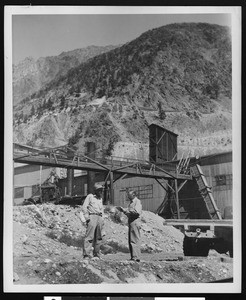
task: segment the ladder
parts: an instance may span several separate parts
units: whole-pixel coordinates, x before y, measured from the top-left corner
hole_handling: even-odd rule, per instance
[[[199,191],[205,203],[209,214],[212,220],[213,219],[217,219],[221,220],[222,218],[219,210],[213,197],[212,191],[210,185],[209,187],[206,178],[203,173],[200,165],[196,164],[194,165],[190,167],[191,173],[195,179],[198,185]]]
[[[182,157],[180,158],[179,163],[177,167],[177,172],[180,174],[187,174],[187,173],[189,170],[188,166],[189,168],[190,156],[189,158],[190,151],[189,151],[186,158],[184,158],[184,153],[182,153]]]

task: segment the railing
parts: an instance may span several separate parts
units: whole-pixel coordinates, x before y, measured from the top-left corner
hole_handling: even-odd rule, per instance
[[[128,165],[132,163],[135,164],[140,163],[140,164],[148,166],[151,163],[145,160],[136,159],[132,158],[128,158],[117,156],[109,156],[111,157],[100,158],[98,159],[102,161],[103,160],[106,162],[104,163],[114,166],[121,166]]]

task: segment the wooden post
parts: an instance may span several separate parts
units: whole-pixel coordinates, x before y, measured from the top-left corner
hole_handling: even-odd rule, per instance
[[[105,179],[104,180],[104,195],[103,200],[104,198],[104,204],[106,205],[110,205],[110,199],[109,199],[110,197],[109,192],[108,179],[110,175],[110,173],[109,171],[106,175]]]
[[[177,212],[178,219],[180,219],[180,215],[179,204],[178,192],[178,188],[177,179],[175,179],[175,190],[176,198]]]
[[[113,173],[114,172],[110,171],[110,192],[111,200],[111,204],[114,205],[114,186],[113,177]]]
[[[41,193],[42,179],[42,165],[40,165],[40,175],[39,182],[40,180],[39,184],[40,196],[40,200],[41,198],[41,194],[43,193]]]
[[[95,172],[93,171],[87,171],[87,194],[92,193],[94,193],[95,176]],[[87,142],[86,146],[87,148],[87,156],[93,159],[95,159],[95,153],[96,147],[95,143],[91,142]]]
[[[71,196],[72,196],[73,192],[73,181],[74,173],[74,169],[70,168],[68,168],[67,171],[67,179],[68,195]]]
[[[106,181],[105,180],[104,187],[103,201],[104,203],[102,204],[108,205],[109,203],[108,190],[108,186]]]
[[[92,193],[94,193],[95,176],[95,172],[91,171],[88,171],[87,174],[87,194]]]

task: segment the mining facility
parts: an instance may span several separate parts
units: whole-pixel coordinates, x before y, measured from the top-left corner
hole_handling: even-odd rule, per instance
[[[174,226],[179,229],[185,234],[184,243],[184,255],[204,256],[208,254],[209,249],[214,249],[220,253],[229,252],[233,256],[232,229],[232,152],[219,153],[201,157],[179,157],[177,151],[177,135],[170,131],[153,123],[149,127],[149,160],[147,161],[123,157],[96,157],[95,152],[95,143],[87,143],[87,154],[74,151],[66,146],[49,149],[39,149],[17,144],[14,144],[13,158],[14,162],[14,205],[24,205],[51,202],[57,204],[70,204],[81,205],[88,193],[92,192],[94,183],[97,182],[103,184],[104,188],[103,200],[105,205],[114,206],[127,206],[126,191],[130,188],[136,191],[144,210],[153,212],[164,218],[166,224]]]

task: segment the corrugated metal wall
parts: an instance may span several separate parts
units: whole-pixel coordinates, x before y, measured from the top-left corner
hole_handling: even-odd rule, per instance
[[[226,210],[231,208],[232,209],[233,202],[232,187],[232,162],[226,162],[228,163],[224,163],[213,165],[202,166],[202,168],[203,172],[206,177],[208,183],[212,188],[213,195],[217,205],[219,208],[222,214],[223,217],[224,215]],[[217,176],[224,176],[225,178],[225,182],[220,183],[219,184],[217,179],[216,181]]]
[[[141,202],[144,210],[155,212],[161,204],[165,197],[166,193],[163,187],[155,180],[150,178],[136,177],[131,177],[117,180],[114,184],[114,197],[115,201],[113,205],[126,207],[129,203],[126,196],[126,189],[132,189],[136,191]],[[73,183],[73,195],[86,195],[87,175],[83,176],[75,177]],[[59,181],[59,186],[61,189],[61,194],[64,195],[67,188],[67,179],[63,179]],[[96,182],[104,183],[105,174],[96,174]],[[164,186],[166,186],[166,182],[161,181]]]
[[[48,168],[43,166],[41,167],[37,165],[26,165],[21,167],[15,168],[14,173],[14,189],[23,187],[24,190],[23,197],[16,197],[15,192],[14,195],[14,204],[18,204],[22,203],[24,199],[26,199],[32,196],[32,186],[40,185],[40,183],[42,183],[46,180],[50,173],[52,169],[53,168]]]
[[[150,178],[145,178],[135,177],[133,178],[128,178],[116,181],[114,186],[115,188],[115,206],[121,206],[126,207],[129,203],[126,198],[126,189],[132,189],[136,191],[141,202],[144,210],[153,211],[151,212],[156,212],[156,211],[163,201],[166,193],[163,187],[154,179]],[[163,186],[167,185],[162,180]]]

